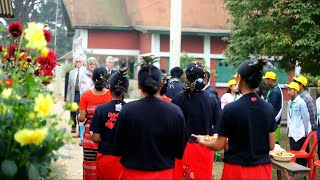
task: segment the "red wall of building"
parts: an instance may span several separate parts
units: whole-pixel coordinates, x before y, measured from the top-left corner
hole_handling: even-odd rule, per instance
[[[210,76],[210,86],[213,88],[215,88],[216,78],[215,76]],[[216,70],[216,60],[212,59],[210,61],[210,70]]]
[[[160,35],[160,51],[163,52],[169,52],[170,50],[170,40],[169,35]]]
[[[142,33],[141,31],[139,38],[140,50],[140,54],[150,53],[151,51],[152,35],[150,34]]]
[[[139,32],[134,31],[130,31],[110,30],[88,30],[88,48],[107,49],[122,49],[135,50],[139,50],[140,48],[139,37]]]
[[[203,36],[182,36],[181,41],[181,52],[196,53],[203,53],[204,45],[203,40],[204,42],[204,40]]]
[[[211,54],[221,54],[227,47],[227,43],[221,39],[223,38],[221,37],[211,37],[211,41],[210,39],[211,44],[210,49],[211,47]]]
[[[184,35],[181,39],[181,52],[194,53],[203,53],[203,49],[204,47],[203,43],[204,39],[203,36],[188,36]],[[160,51],[163,52],[169,52],[170,50],[170,39],[169,35],[160,35]]]
[[[160,57],[160,69],[163,69],[167,71],[167,58],[165,57]],[[166,72],[166,74],[171,74],[168,72]]]

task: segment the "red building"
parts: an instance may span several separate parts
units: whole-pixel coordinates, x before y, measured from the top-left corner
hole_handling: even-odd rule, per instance
[[[143,55],[153,55],[160,58],[160,68],[166,69],[169,73],[169,43],[170,39],[169,35],[170,17],[170,0],[164,0],[156,1],[146,0],[63,0],[63,6],[66,16],[68,30],[68,34],[73,37],[73,54],[79,53],[83,53],[89,56],[94,56],[103,63],[107,55],[111,55],[117,57],[120,65],[129,67],[132,79],[136,77],[136,70],[134,65]],[[221,61],[225,59],[223,52],[226,49],[227,43],[221,39],[229,35],[231,25],[226,22],[229,16],[224,7],[223,0],[203,0],[195,2],[194,0],[183,0],[182,13],[182,28],[181,51],[198,59],[202,59],[206,62],[206,67],[217,72],[217,76],[211,78],[211,83],[212,87],[216,88],[220,96],[226,92],[227,83],[236,70],[226,65]],[[286,73],[283,78],[287,83],[288,77]]]

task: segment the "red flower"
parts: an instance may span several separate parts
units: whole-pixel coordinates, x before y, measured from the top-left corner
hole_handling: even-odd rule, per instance
[[[22,24],[19,22],[15,22],[11,23],[8,29],[9,32],[12,36],[18,38],[16,37],[20,37],[22,33],[24,28]]]
[[[0,46],[0,52],[2,52],[2,50],[3,46],[1,44]]]
[[[37,60],[37,64],[38,62],[40,65],[40,70],[43,72],[49,72],[53,70],[57,64],[56,60],[57,60],[55,52],[51,49],[50,49],[48,54],[47,57],[39,56]]]
[[[44,76],[48,78],[49,79],[47,79],[43,81],[42,80],[42,84],[46,85],[50,84],[50,83],[53,78],[53,74],[54,75],[52,71],[44,73]]]
[[[48,30],[44,29],[43,32],[44,30],[44,35],[47,42],[48,44],[50,42],[52,37],[51,34]]]
[[[5,83],[6,83],[9,88],[12,87],[13,82],[12,79],[8,78],[9,79],[3,79],[2,82]]]
[[[15,51],[17,50],[18,46],[14,44],[10,45],[7,47],[7,49],[8,57],[6,58],[14,58],[15,60]]]

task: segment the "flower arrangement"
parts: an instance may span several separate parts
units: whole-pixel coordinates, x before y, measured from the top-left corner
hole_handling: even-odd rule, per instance
[[[48,175],[50,163],[57,158],[57,151],[70,137],[65,136],[65,128],[59,129],[58,126],[61,115],[56,115],[51,112],[55,100],[51,93],[46,86],[52,80],[54,67],[57,65],[55,52],[51,49],[47,49],[47,44],[50,42],[51,36],[50,32],[44,28],[43,24],[32,22],[28,24],[26,28],[19,22],[14,22],[9,26],[8,30],[11,35],[10,43],[5,47],[0,44],[0,146],[0,179],[39,179]],[[67,110],[77,111],[77,105],[70,102],[63,107]]]

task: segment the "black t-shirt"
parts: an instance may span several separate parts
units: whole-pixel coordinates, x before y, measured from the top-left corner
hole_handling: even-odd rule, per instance
[[[170,169],[174,167],[175,158],[182,159],[185,146],[185,126],[183,114],[179,107],[171,103],[164,101],[159,98],[151,96],[149,96],[136,101],[130,102],[125,105],[120,113],[113,131],[114,135],[114,151],[115,155],[122,156],[120,162],[127,168],[146,171],[157,171],[166,169]]]
[[[185,86],[182,82],[178,81],[172,81],[172,85],[168,85],[167,90],[168,91],[164,94],[168,97],[172,99],[180,92],[184,90]]]
[[[269,133],[276,131],[276,123],[274,119],[275,115],[274,109],[271,105],[260,98],[254,93],[250,93],[245,95],[236,101],[225,106],[223,110],[222,118],[218,134],[228,138],[228,150],[225,151],[224,162],[234,164],[245,166],[252,166],[269,163],[271,162],[269,154],[270,149],[269,144]]]
[[[125,102],[120,100],[113,100],[109,102],[99,106],[95,109],[94,115],[90,124],[90,130],[94,133],[99,133],[101,137],[101,142],[99,143],[98,150],[99,153],[107,155],[112,155],[113,144],[112,140],[112,130],[117,120],[119,112],[121,109],[121,107],[125,105]]]
[[[186,124],[186,130],[188,141],[195,142],[195,138],[191,137],[191,134],[206,135],[212,135],[216,130],[218,123],[221,119],[221,109],[219,103],[218,103],[215,95],[210,93],[206,91],[193,92],[189,93],[184,91],[177,94],[172,101],[172,102],[180,107],[183,112],[185,118]]]

